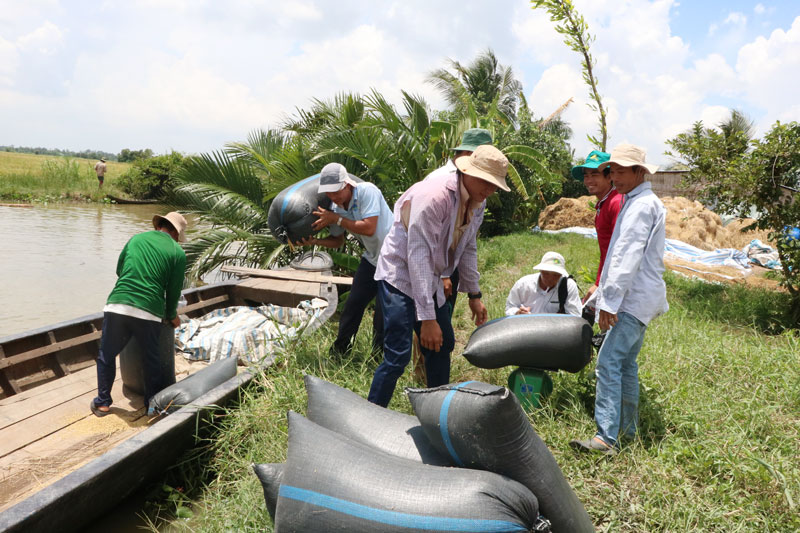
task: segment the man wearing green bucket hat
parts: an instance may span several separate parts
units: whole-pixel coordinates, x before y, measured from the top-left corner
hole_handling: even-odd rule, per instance
[[[595,225],[600,251],[600,259],[595,282],[587,291],[583,299],[584,304],[594,294],[598,285],[616,220],[622,205],[623,198],[614,187],[607,169],[600,171],[597,167],[609,160],[610,154],[601,151],[593,150],[587,157],[585,162],[581,165],[576,166],[571,169],[571,174],[574,179],[583,181],[589,193],[597,198],[596,205]]]

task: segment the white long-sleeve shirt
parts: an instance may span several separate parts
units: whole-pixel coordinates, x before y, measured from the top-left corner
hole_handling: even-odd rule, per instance
[[[529,307],[531,314],[557,313],[559,308],[558,295],[558,287],[561,282],[551,289],[545,290],[539,286],[539,273],[523,276],[514,284],[507,298],[505,310],[506,316],[515,315],[521,306]],[[581,303],[577,285],[573,279],[567,279],[567,297],[565,303],[565,313],[581,317]]]
[[[601,276],[598,290],[597,309],[611,313],[628,312],[646,325],[655,317],[667,311],[669,307],[666,298],[666,288],[663,280],[666,212],[662,203],[652,191],[651,182],[644,182],[628,193],[618,216]]]

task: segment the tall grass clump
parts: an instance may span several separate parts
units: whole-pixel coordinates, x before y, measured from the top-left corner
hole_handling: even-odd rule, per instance
[[[600,531],[617,532],[690,531],[800,531],[800,359],[800,334],[785,327],[781,311],[788,304],[788,294],[735,286],[712,285],[665,273],[671,310],[650,324],[640,356],[640,433],[614,458],[581,455],[568,448],[568,440],[593,434],[594,362],[578,374],[551,373],[556,387],[541,408],[529,413],[530,422],[545,441]],[[306,399],[302,378],[308,372],[366,396],[376,363],[369,356],[371,321],[365,316],[352,359],[340,365],[327,360],[327,351],[337,332],[334,320],[310,336],[301,338],[278,363],[257,378],[256,385],[244,393],[239,404],[217,419],[219,432],[190,453],[170,474],[181,484],[193,487],[184,504],[192,509],[192,518],[166,520],[173,531],[272,531],[259,482],[251,471],[250,462],[284,462],[287,443],[286,410],[305,412]],[[491,318],[502,317],[506,295],[517,278],[530,272],[545,251],[554,250],[564,254],[570,273],[597,264],[597,242],[574,235],[515,234],[478,241],[478,256],[482,290]],[[485,370],[473,367],[459,354],[474,327],[463,295],[454,314],[457,342],[450,378],[455,382],[473,379],[504,385],[512,368]],[[412,413],[402,388],[421,385],[406,371],[389,408]],[[583,291],[590,284],[578,276]]]
[[[99,189],[94,167],[96,161],[92,160],[62,156],[51,156],[23,153],[0,152],[0,200],[12,201],[37,202],[80,200],[100,201],[109,193],[122,196],[116,185],[116,179],[131,165],[127,163],[107,162],[107,170],[103,189]]]

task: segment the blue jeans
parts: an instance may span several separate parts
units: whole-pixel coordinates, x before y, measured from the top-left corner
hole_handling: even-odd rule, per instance
[[[625,437],[632,438],[635,434],[638,422],[638,413],[639,391],[637,357],[642,346],[647,326],[628,313],[619,312],[617,323],[608,333],[598,354],[596,370],[597,378],[596,387],[595,418],[597,429],[597,436],[610,445],[616,445],[620,430]]]
[[[332,351],[339,354],[346,354],[352,346],[353,339],[357,333],[366,308],[372,300],[376,300],[373,322],[373,351],[377,352],[383,345],[383,318],[379,302],[376,297],[377,291],[377,282],[374,278],[376,267],[362,257],[356,272],[353,278],[353,282],[340,317],[337,337],[333,344]]]
[[[368,397],[370,402],[386,407],[390,401],[398,380],[402,375],[411,358],[412,348],[412,331],[420,332],[421,321],[416,320],[416,307],[413,299],[381,279],[378,283],[378,297],[384,318],[384,359],[375,372]],[[450,363],[450,354],[454,347],[455,341],[450,316],[450,309],[448,305],[438,306],[434,298],[437,322],[442,330],[443,344],[438,352],[422,347],[421,351],[425,358],[425,364],[428,387],[435,387],[449,383]]]
[[[162,389],[162,369],[159,354],[159,339],[162,326],[160,322],[142,319],[114,313],[106,312],[104,316],[100,348],[97,360],[97,372],[98,394],[93,401],[95,406],[108,406],[112,404],[111,391],[116,375],[116,358],[132,337],[136,338],[145,353],[145,359],[143,365],[145,381],[144,388],[145,407],[147,407],[152,396]]]

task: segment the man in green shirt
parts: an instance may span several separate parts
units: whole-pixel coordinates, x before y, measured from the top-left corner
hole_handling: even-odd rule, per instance
[[[154,230],[135,235],[126,244],[119,257],[116,271],[118,279],[105,305],[101,342],[97,363],[98,395],[92,401],[90,407],[95,416],[102,417],[109,413],[112,402],[111,391],[116,375],[116,357],[132,337],[136,338],[145,353],[143,364],[145,379],[144,389],[145,405],[149,413],[149,402],[152,396],[162,388],[163,380],[160,369],[159,343],[162,321],[166,320],[176,327],[180,325],[180,320],[177,316],[177,304],[183,284],[186,261],[185,253],[178,243],[184,240],[184,234],[187,223],[183,216],[175,211],[164,216],[156,215],[153,219]]]

